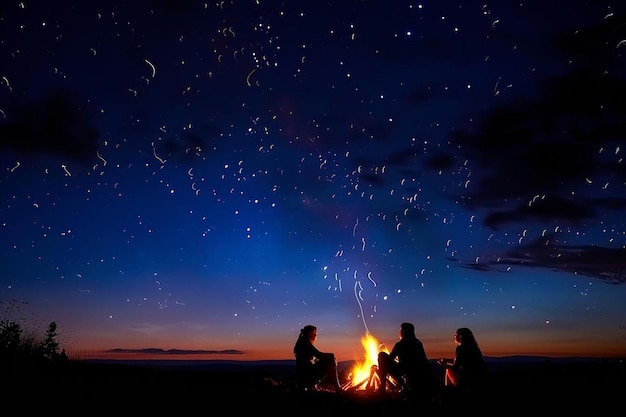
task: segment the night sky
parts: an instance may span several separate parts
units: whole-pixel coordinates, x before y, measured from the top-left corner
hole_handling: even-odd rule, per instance
[[[368,332],[389,347],[397,340],[400,322],[413,322],[430,358],[453,356],[455,328],[471,327],[485,355],[626,356],[626,4],[622,1],[522,1],[518,2],[337,0],[333,1],[27,1],[3,1],[0,12],[0,319],[18,321],[28,333],[43,334],[50,320],[58,324],[59,342],[71,358],[109,357],[108,350],[174,349],[203,352],[208,359],[290,359],[299,330],[308,323],[319,326],[318,349],[335,352],[339,360],[353,360],[363,353],[360,341]]]

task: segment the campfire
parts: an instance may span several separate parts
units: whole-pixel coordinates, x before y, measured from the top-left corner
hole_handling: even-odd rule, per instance
[[[363,360],[356,363],[349,372],[347,380],[343,385],[341,389],[356,391],[376,391],[380,386],[380,376],[378,372],[378,353],[382,351],[389,353],[389,351],[384,344],[379,343],[375,337],[368,333],[360,340],[365,350],[365,356]],[[399,384],[391,376],[387,376],[387,388],[392,390],[397,388]]]

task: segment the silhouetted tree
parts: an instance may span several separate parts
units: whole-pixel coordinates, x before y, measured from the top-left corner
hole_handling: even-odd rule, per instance
[[[0,357],[15,356],[20,350],[22,330],[19,324],[11,321],[3,320],[0,323]]]
[[[49,325],[47,330],[45,339],[42,344],[42,352],[44,357],[51,360],[56,359],[59,355],[59,344],[56,340],[57,335],[56,330],[57,330],[57,326],[56,322],[52,321]]]

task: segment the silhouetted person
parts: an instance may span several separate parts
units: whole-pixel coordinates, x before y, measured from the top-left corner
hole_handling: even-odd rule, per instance
[[[378,371],[381,382],[378,392],[386,392],[387,376],[390,375],[405,389],[414,394],[416,398],[426,400],[431,399],[436,385],[436,378],[432,370],[424,348],[422,342],[416,337],[413,323],[406,322],[401,324],[399,334],[400,340],[395,343],[390,353],[382,351],[378,353]]]
[[[317,327],[313,325],[306,325],[301,330],[298,338],[294,346],[294,353],[296,360],[296,378],[299,386],[304,389],[313,389],[317,383],[329,383],[336,392],[342,392],[338,377],[337,362],[334,354],[320,351],[314,346],[317,338]]]
[[[445,378],[444,385],[460,388],[469,388],[485,381],[488,375],[488,370],[481,350],[472,332],[469,328],[458,328],[455,333],[454,340],[457,345],[455,352],[455,357],[452,362],[447,362],[443,359],[438,361],[445,369]]]

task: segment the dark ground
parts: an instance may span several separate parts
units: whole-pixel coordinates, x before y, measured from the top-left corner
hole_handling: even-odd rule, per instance
[[[590,413],[595,416],[626,409],[626,363],[622,360],[510,360],[498,359],[489,363],[492,376],[487,386],[465,398],[443,389],[429,404],[418,403],[413,397],[393,393],[384,396],[371,392],[347,391],[341,394],[326,392],[299,392],[294,383],[294,364],[290,361],[240,362],[234,361],[167,362],[159,361],[125,363],[106,361],[99,362],[75,361],[50,364],[3,364],[0,376],[3,382],[1,395],[6,405],[16,404],[15,410],[25,413],[57,411],[65,415],[90,414],[105,415],[111,413],[127,415],[133,413],[181,416],[195,414],[239,414],[260,412],[275,415],[312,416],[392,414],[431,415],[449,415],[464,408],[473,414],[494,415],[527,415],[531,413],[558,412]],[[350,364],[342,364],[342,375]]]

